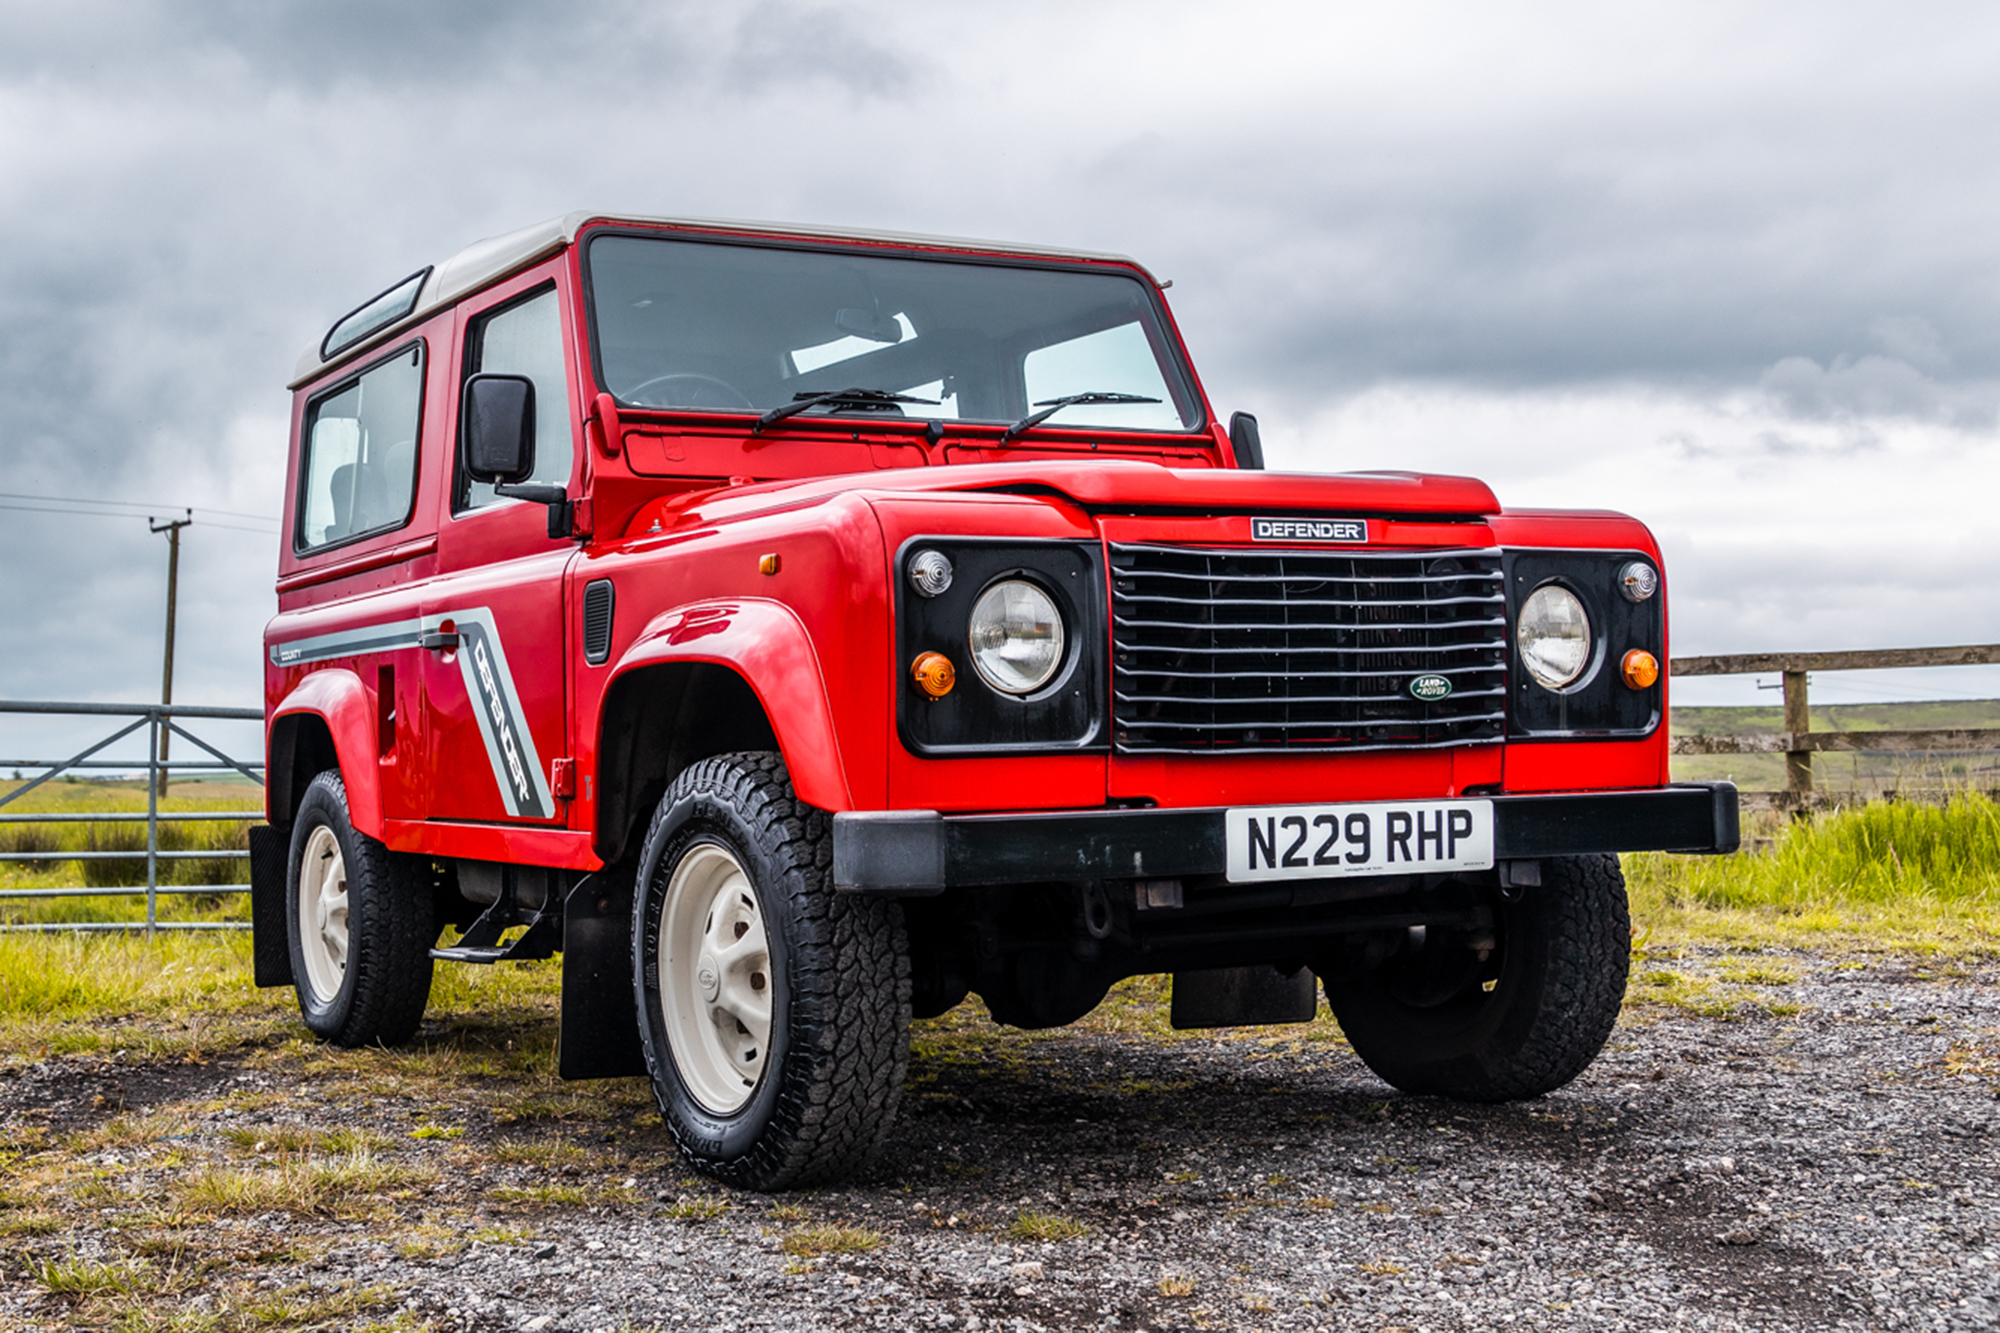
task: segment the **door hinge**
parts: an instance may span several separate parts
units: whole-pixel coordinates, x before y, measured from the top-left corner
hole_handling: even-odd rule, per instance
[[[550,784],[552,793],[557,798],[568,799],[574,797],[575,781],[575,762],[573,758],[565,757],[553,759],[551,763],[551,780]]]

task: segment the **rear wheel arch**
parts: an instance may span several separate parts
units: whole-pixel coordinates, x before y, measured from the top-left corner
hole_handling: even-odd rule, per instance
[[[374,698],[355,671],[342,667],[326,667],[309,672],[276,706],[267,737],[267,811],[274,825],[289,826],[315,776],[328,769],[338,769],[344,782],[351,820],[357,830],[378,839],[383,835],[383,813],[377,763],[377,722]]]
[[[338,751],[327,719],[315,713],[292,713],[278,717],[271,726],[267,756],[267,813],[273,825],[289,829],[313,779],[324,770],[340,768]]]

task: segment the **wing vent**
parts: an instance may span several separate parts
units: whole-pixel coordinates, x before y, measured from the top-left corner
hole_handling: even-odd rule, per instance
[[[584,593],[583,631],[584,653],[587,664],[600,665],[607,661],[611,645],[615,597],[613,582],[607,578],[587,583]]]

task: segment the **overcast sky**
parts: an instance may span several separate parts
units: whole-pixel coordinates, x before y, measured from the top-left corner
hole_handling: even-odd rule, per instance
[[[255,705],[277,542],[250,517],[279,513],[290,368],[336,316],[394,280],[475,240],[576,208],[838,223],[1127,251],[1175,282],[1169,296],[1218,411],[1255,410],[1276,468],[1410,468],[1477,473],[1510,505],[1618,507],[1648,521],[1666,548],[1679,653],[2000,641],[2000,526],[1990,518],[2000,466],[2000,8],[1977,4],[1087,4],[507,4],[497,0],[67,4],[0,3],[0,492],[199,508],[184,551],[179,699]],[[0,511],[0,697],[121,699],[157,696],[165,553],[141,520]],[[1822,699],[2000,694],[2000,671],[1828,680]],[[1725,697],[1692,681],[1682,699]]]

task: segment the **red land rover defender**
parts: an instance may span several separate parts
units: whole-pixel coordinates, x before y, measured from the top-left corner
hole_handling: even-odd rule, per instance
[[[1618,850],[1726,851],[1737,843],[1734,788],[1669,783],[1664,585],[1648,529],[1623,515],[1506,510],[1479,481],[1396,472],[1277,476],[1263,471],[1255,419],[1216,421],[1152,275],[1120,257],[883,233],[578,214],[484,243],[413,275],[338,322],[297,370],[277,616],[265,631],[270,823],[253,841],[256,981],[295,985],[307,1026],[337,1044],[404,1042],[421,1022],[434,965],[564,956],[559,1068],[566,1078],[648,1074],[677,1143],[702,1170],[764,1190],[848,1175],[880,1149],[897,1109],[911,1022],[979,994],[997,1022],[1037,1028],[1075,1021],[1127,975],[1171,972],[1177,1026],[1306,1021],[1323,988],[1357,1054],[1399,1089],[1483,1101],[1537,1096],[1576,1076],[1611,1033],[1627,975],[1628,923]]]

